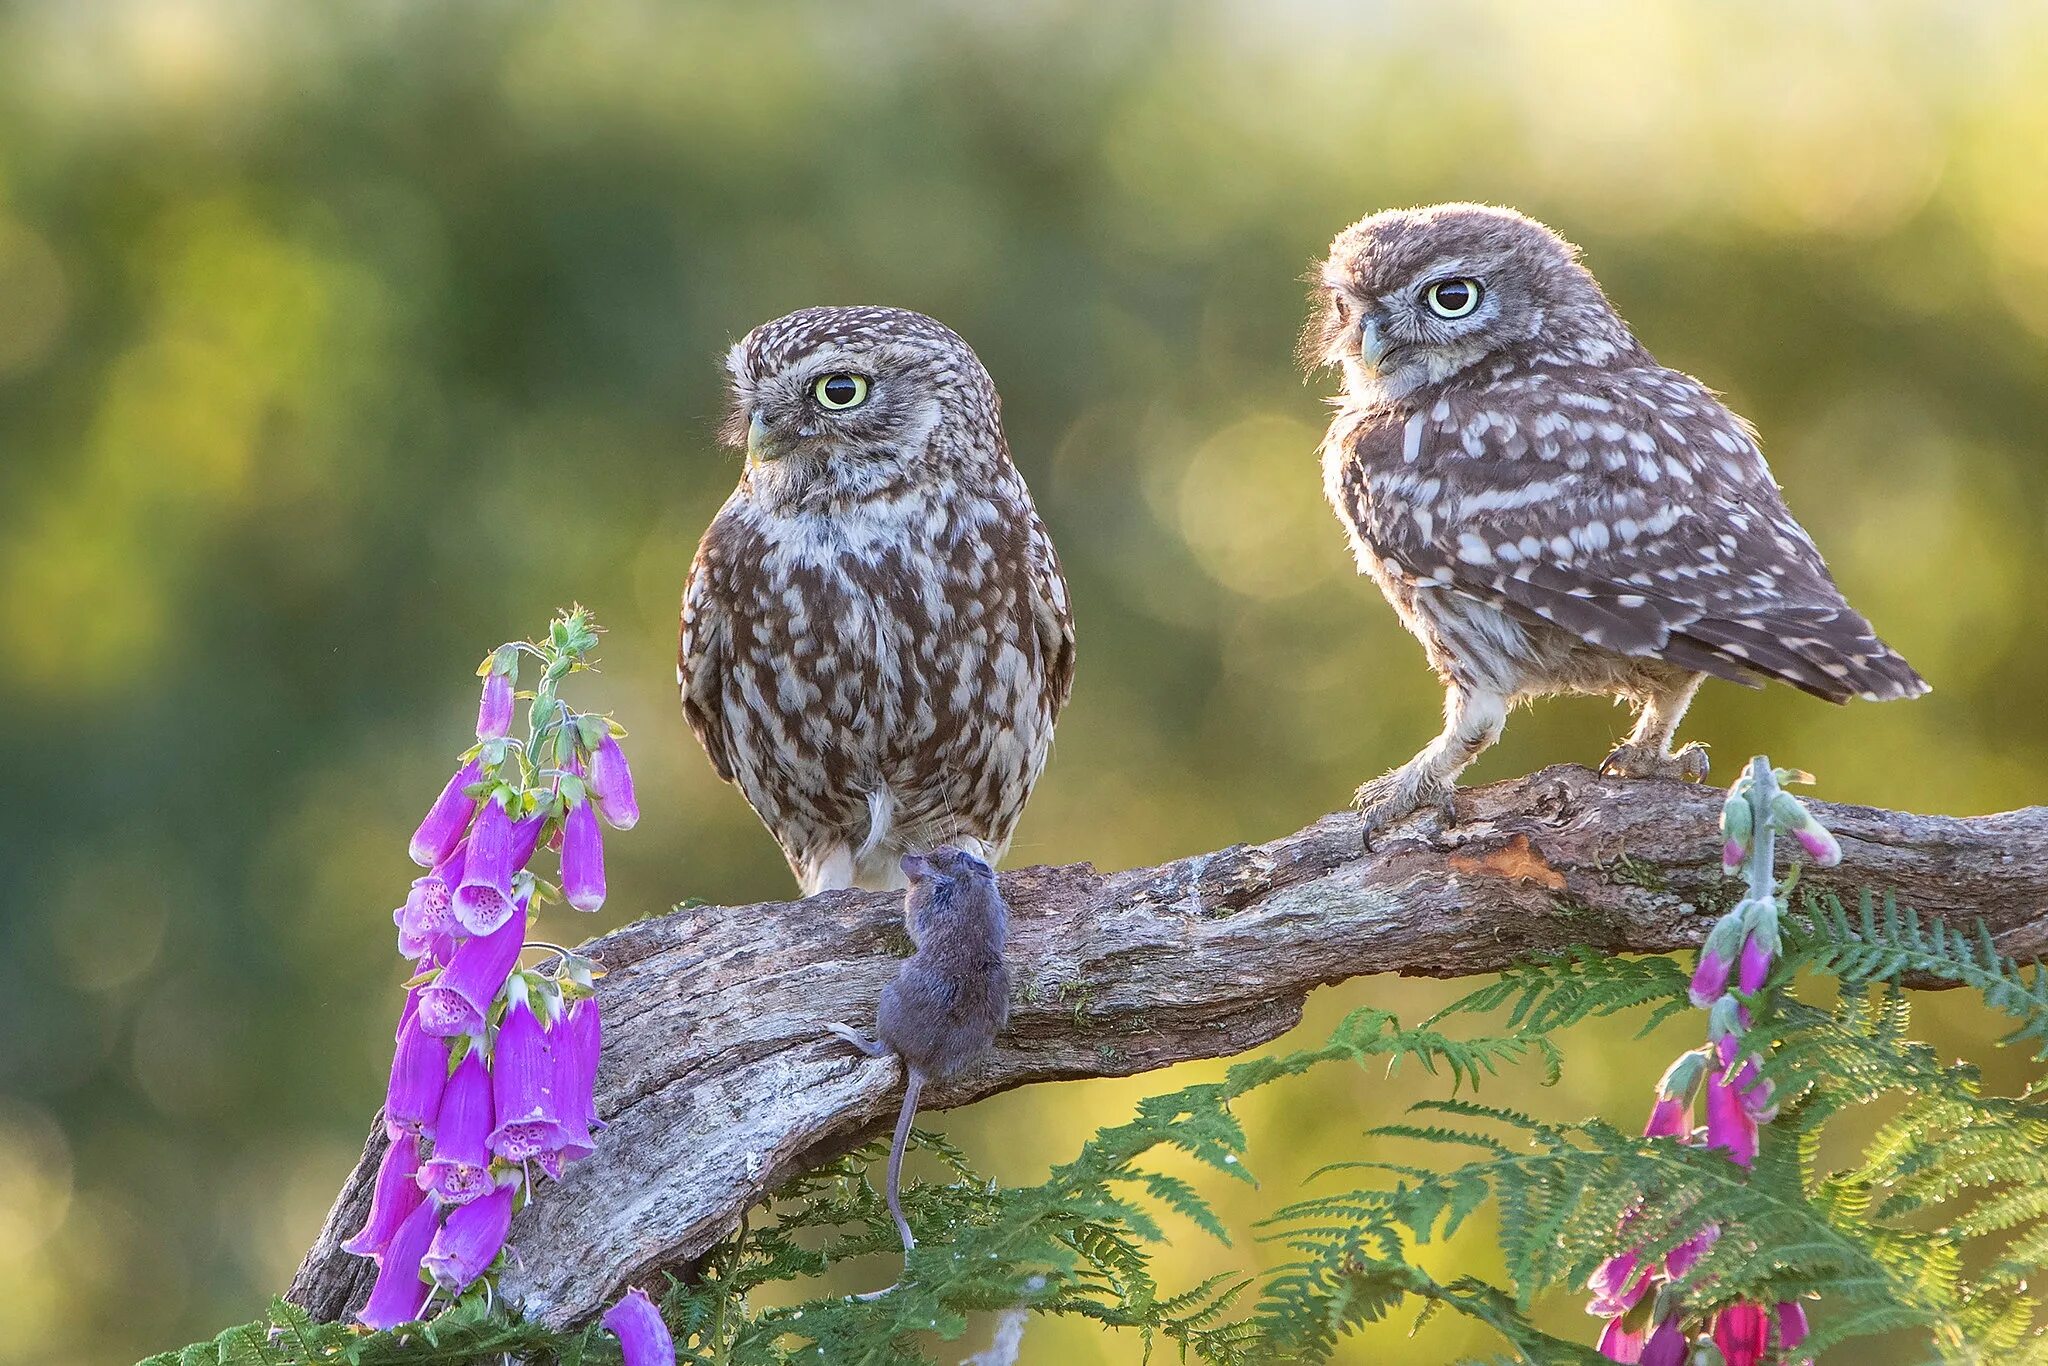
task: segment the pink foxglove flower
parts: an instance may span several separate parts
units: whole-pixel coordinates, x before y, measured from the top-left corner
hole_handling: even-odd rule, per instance
[[[512,1216],[515,1184],[499,1183],[492,1191],[448,1212],[423,1259],[423,1267],[440,1289],[458,1295],[492,1264],[506,1241]]]
[[[448,1051],[440,1039],[422,1030],[419,1019],[419,993],[415,993],[403,1018],[389,1076],[384,1107],[385,1127],[395,1142],[400,1136],[424,1134],[435,1125],[448,1076]]]
[[[479,740],[490,740],[504,737],[509,733],[513,717],[515,700],[514,674],[500,671],[494,665],[484,676],[475,733]]]
[[[480,760],[472,759],[461,767],[449,780],[412,836],[409,853],[413,861],[423,867],[433,867],[446,859],[469,827],[476,803],[464,790],[483,780]]]
[[[594,912],[602,906],[606,893],[602,843],[596,804],[586,797],[571,798],[563,827],[561,857],[561,880],[564,896],[570,905],[581,911]]]
[[[632,774],[617,740],[607,732],[598,741],[590,756],[589,781],[591,790],[598,795],[603,819],[615,829],[628,830],[637,824],[640,815]]]
[[[417,1139],[406,1133],[391,1140],[380,1163],[368,1215],[362,1228],[342,1246],[344,1250],[360,1256],[379,1257],[404,1223],[425,1198],[416,1181],[419,1162]]]
[[[1712,1333],[1714,1343],[1720,1350],[1728,1366],[1757,1366],[1764,1360],[1770,1319],[1768,1311],[1761,1305],[1738,1303],[1723,1308],[1716,1317]]]
[[[487,934],[496,929],[510,915],[513,898],[512,878],[523,864],[515,860],[516,822],[506,809],[503,791],[485,798],[471,830],[463,874],[454,896],[454,913],[461,926],[471,934]]]
[[[438,1222],[438,1212],[432,1202],[422,1200],[386,1244],[373,1289],[357,1319],[371,1329],[389,1329],[418,1317],[429,1289],[420,1278],[421,1260],[431,1244]]]
[[[1734,1082],[1716,1075],[1706,1083],[1707,1147],[1721,1150],[1740,1166],[1750,1167],[1757,1156],[1759,1136],[1757,1123],[1743,1104],[1741,1092]]]
[[[1778,1304],[1775,1310],[1775,1319],[1780,1349],[1788,1352],[1798,1347],[1806,1338],[1810,1331],[1807,1317],[1802,1305],[1797,1301],[1786,1301]]]
[[[492,1151],[509,1162],[520,1163],[560,1148],[564,1137],[555,1088],[556,1061],[549,1040],[532,1009],[523,976],[514,976],[509,986],[507,1011],[497,1033],[491,1073],[496,1124],[488,1139]]]
[[[421,1187],[443,1205],[464,1204],[487,1193],[493,1185],[488,1169],[491,1158],[487,1141],[493,1127],[492,1085],[481,1055],[475,1048],[468,1051],[448,1082],[434,1134],[434,1149],[429,1159],[422,1164],[417,1178]]]
[[[675,1353],[673,1339],[657,1308],[642,1290],[633,1287],[601,1317],[602,1326],[618,1338],[626,1366],[675,1366]]]
[[[482,1036],[490,1007],[509,976],[523,946],[527,927],[527,908],[523,900],[514,906],[513,913],[489,934],[463,941],[439,976],[420,993],[419,1022],[424,1032],[441,1038],[463,1034]]]
[[[1680,1325],[1679,1315],[1672,1314],[1657,1325],[1645,1344],[1638,1360],[1641,1366],[1685,1366],[1690,1345]]]

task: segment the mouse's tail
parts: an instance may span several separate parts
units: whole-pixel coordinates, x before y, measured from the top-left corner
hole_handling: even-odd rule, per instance
[[[900,1204],[901,1165],[916,1112],[923,1084],[922,1076],[906,1066],[906,1084],[904,1097],[890,1152],[887,1185],[887,1202],[899,1232],[906,1257],[915,1246],[915,1241]]]

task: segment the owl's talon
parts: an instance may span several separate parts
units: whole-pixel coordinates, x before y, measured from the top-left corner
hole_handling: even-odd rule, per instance
[[[1430,806],[1438,807],[1446,825],[1456,825],[1455,784],[1424,770],[1407,765],[1363,784],[1354,793],[1352,805],[1361,818],[1361,837],[1363,848],[1371,853],[1377,836],[1409,815]]]
[[[1599,770],[1602,775],[1626,778],[1658,778],[1697,782],[1704,781],[1710,771],[1707,747],[1701,742],[1691,742],[1672,753],[1666,754],[1648,747],[1624,742],[1616,747],[1603,761]]]

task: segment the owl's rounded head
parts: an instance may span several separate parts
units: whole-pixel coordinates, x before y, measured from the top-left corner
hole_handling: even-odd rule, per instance
[[[889,307],[813,307],[758,326],[730,349],[727,359],[732,405],[720,435],[729,445],[747,452],[747,483],[762,502],[778,508],[813,501],[874,496],[947,476],[971,478],[1004,457],[995,385],[972,349],[952,330],[925,315]]]
[[[1314,274],[1313,310],[1303,341],[1303,359],[1312,367],[1341,366],[1353,398],[1395,400],[1429,384],[1439,383],[1500,352],[1527,347],[1564,354],[1592,348],[1586,359],[1607,359],[1632,341],[1595,281],[1579,262],[1577,249],[1549,228],[1508,208],[1458,203],[1372,214],[1340,232]]]

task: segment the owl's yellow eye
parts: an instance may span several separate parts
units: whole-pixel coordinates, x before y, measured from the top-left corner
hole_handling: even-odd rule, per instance
[[[819,378],[813,386],[814,397],[823,408],[836,411],[854,408],[864,402],[868,396],[869,384],[865,377],[847,373],[833,373]]]
[[[1460,277],[1435,281],[1424,288],[1423,297],[1430,310],[1440,318],[1453,320],[1469,316],[1480,304],[1483,292],[1480,282],[1475,279]]]

